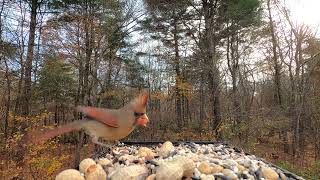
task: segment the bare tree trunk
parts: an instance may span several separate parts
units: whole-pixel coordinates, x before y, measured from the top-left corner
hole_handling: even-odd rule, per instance
[[[84,2],[85,10],[84,29],[85,33],[85,60],[83,72],[83,85],[81,93],[81,100],[80,100],[82,105],[90,105],[92,104],[90,100],[89,82],[90,68],[90,60],[91,62],[93,39],[92,41],[93,35],[93,30],[92,25],[93,27],[92,10],[92,4],[91,0],[88,0]],[[80,131],[79,133],[75,156],[75,167],[79,166],[80,160],[80,149],[82,148],[84,139],[84,135],[83,131]]]
[[[180,86],[182,82],[182,79],[180,67],[180,58],[179,49],[178,34],[177,23],[175,19],[173,24],[174,28],[173,36],[174,38],[174,48],[175,54],[174,63],[174,67],[176,75],[175,74],[176,85],[175,89],[176,97],[176,120],[178,123],[178,129],[181,129],[183,125],[182,110],[182,98]]]
[[[18,81],[17,94],[15,100],[14,111],[13,126],[11,134],[14,134],[17,130],[17,122],[15,117],[17,114],[21,114],[22,112],[21,107],[22,109],[22,90],[24,75],[24,69],[25,69],[23,53],[24,53],[24,41],[22,38],[22,41],[19,46],[20,47],[19,58],[20,62],[19,62],[21,67],[20,72],[19,80]],[[23,29],[24,27],[24,20],[21,24],[21,29]],[[21,30],[21,36],[23,35],[23,31]]]
[[[54,122],[55,124],[59,124],[58,120],[59,122],[58,115],[58,106],[57,102],[54,102],[55,104],[54,110],[55,108],[54,113]]]
[[[317,160],[315,161],[320,160],[320,145],[319,140],[316,144],[315,142],[315,160]]]
[[[234,120],[237,124],[241,123],[242,119],[241,117],[242,113],[241,111],[240,104],[238,96],[238,83],[237,85],[239,73],[239,68],[238,43],[237,32],[231,32],[232,34],[227,39],[227,56],[228,68],[231,75],[232,81],[232,92],[233,112],[233,116]]]
[[[40,18],[39,26],[40,26],[38,31],[39,33],[37,40],[37,46],[36,55],[34,59],[35,59],[35,65],[34,72],[33,76],[34,74],[34,79],[35,83],[37,83],[38,77],[38,71],[39,67],[40,55],[41,37],[42,31],[42,26],[44,14],[40,12],[41,13],[39,13],[41,17]]]
[[[5,111],[4,124],[4,131],[5,141],[8,137],[8,129],[9,115],[11,100],[11,82],[9,76],[9,69],[6,57],[4,57],[3,52],[5,52],[5,48],[2,44],[0,47],[1,47],[0,52],[1,52],[0,57],[0,63],[3,59],[4,60],[5,66],[5,75],[7,88],[6,93],[7,96],[5,104],[6,107]],[[4,8],[5,2],[4,0],[3,1],[1,6],[0,15],[0,42],[3,42],[2,37],[2,24],[3,26],[2,19],[2,13]]]
[[[108,71],[106,76],[107,76],[105,81],[106,81],[104,90],[106,91],[104,92],[107,92],[113,88],[112,85],[112,74],[114,66],[113,63],[116,56],[114,50],[115,52],[115,50],[111,48],[108,53],[109,60],[108,61],[108,67],[107,71]],[[105,98],[105,104],[106,108],[111,108],[112,106],[110,99],[110,97],[106,97],[108,98]]]
[[[275,29],[271,12],[270,1],[271,0],[268,0],[267,3],[268,14],[270,30],[272,40],[273,62],[273,66],[275,74],[274,73],[275,93],[275,99],[277,103],[281,108],[282,106],[282,102],[281,85],[280,73],[281,71],[281,66],[278,59],[278,54],[277,50],[278,44],[277,40],[276,35]]]
[[[217,66],[216,43],[217,40],[214,33],[215,31],[215,25],[213,24],[214,20],[213,20],[216,6],[218,2],[213,0],[202,0],[202,4],[204,12],[205,30],[203,40],[203,47],[205,50],[205,59],[206,63],[210,68],[208,73],[209,81],[209,87],[211,90],[211,99],[210,97],[212,108],[212,116],[213,118],[211,126],[213,131],[216,133],[217,138],[220,138],[220,135],[218,133],[218,129],[221,123],[221,118],[220,95],[220,88],[219,90],[220,74]]]
[[[189,123],[193,121],[192,116],[192,114],[190,110],[190,102],[188,98],[186,97],[185,96],[186,100],[186,110],[188,122]]]
[[[290,39],[290,44],[289,48],[290,50],[289,57],[290,59],[288,67],[289,72],[290,86],[290,94],[289,101],[290,103],[289,108],[289,112],[291,119],[291,129],[294,133],[295,122],[294,117],[296,98],[295,99],[296,93],[296,85],[294,76],[293,59],[294,59],[293,52],[293,40],[291,36]],[[292,152],[293,157],[294,156],[296,151],[295,148],[294,144],[295,138],[293,138],[293,142],[292,145],[289,146],[289,152],[293,151]],[[291,32],[293,31],[292,29]],[[292,37],[292,34],[291,35]]]
[[[292,105],[293,107],[293,115],[294,135],[294,143],[293,147],[294,153],[292,154],[296,157],[300,156],[301,130],[302,132],[301,125],[301,121],[303,108],[304,104],[303,95],[304,92],[302,92],[303,86],[303,82],[301,70],[302,66],[301,67],[302,57],[302,44],[304,36],[303,28],[298,31],[300,32],[294,32],[296,40],[296,46],[294,59],[295,61],[295,68],[294,85],[294,89],[293,93],[294,97],[294,101]]]
[[[31,3],[31,11],[30,22],[29,37],[27,55],[25,67],[25,72],[24,83],[23,94],[24,98],[23,101],[23,105],[22,114],[25,115],[29,115],[30,111],[30,107],[31,89],[31,82],[32,66],[33,56],[35,40],[36,25],[37,9],[39,5],[37,0],[32,0]]]
[[[22,88],[24,76],[25,67],[24,62],[24,39],[22,38],[20,43],[18,44],[19,48],[19,58],[20,62],[19,62],[21,67],[20,71],[20,75],[18,83],[17,94],[17,96],[15,100],[14,115],[19,114],[23,113],[22,112],[21,108],[22,108]],[[24,30],[23,32],[25,21],[25,15],[22,15],[21,29],[20,36],[23,36],[24,34]],[[16,133],[16,120],[14,120],[13,124],[12,135],[15,131]],[[21,5],[21,0],[20,2],[20,7]]]
[[[5,139],[7,139],[8,135],[8,129],[9,115],[11,104],[11,81],[9,77],[9,70],[8,65],[6,59],[5,61],[6,70],[5,74],[7,85],[7,98],[6,105],[5,118],[4,131],[5,135]]]
[[[94,63],[92,67],[92,74],[93,78],[92,89],[92,94],[93,96],[92,103],[94,106],[98,106],[100,104],[99,102],[99,98],[97,97],[98,93],[98,88],[99,84],[98,73],[100,58],[99,59],[99,54],[100,42],[99,44],[98,42],[97,47],[95,47],[94,56]],[[93,33],[93,36],[92,41],[94,41],[94,33],[92,29],[91,33]],[[92,28],[93,29],[93,25]],[[103,88],[102,86],[101,88]]]
[[[204,122],[205,118],[205,97],[204,90],[205,86],[204,88],[205,82],[204,84],[205,79],[204,77],[205,75],[203,71],[201,72],[200,87],[200,103],[199,101],[200,105],[200,128],[201,126]]]
[[[89,92],[89,79],[90,63],[92,51],[91,44],[90,35],[89,28],[90,30],[90,25],[91,21],[89,19],[89,14],[87,14],[88,18],[87,16],[84,26],[85,26],[85,44],[86,50],[85,54],[86,54],[85,58],[84,73],[84,80],[82,96],[82,103],[87,104],[89,104],[89,96],[88,98]],[[87,11],[89,11],[88,9]]]
[[[23,94],[22,105],[22,115],[27,116],[29,115],[30,111],[30,100],[32,95],[31,92],[31,76],[32,72],[33,52],[34,45],[35,41],[36,21],[37,14],[37,10],[40,4],[39,4],[37,0],[32,0],[30,6],[31,8],[29,33],[28,46],[27,53],[24,76],[24,85],[22,90]],[[25,163],[24,158],[27,151],[25,144],[24,146],[25,141],[21,140],[18,145],[17,151],[15,155],[17,166],[22,167],[23,167]],[[22,122],[21,125],[21,132],[23,135],[26,130],[27,126],[27,122]],[[22,176],[21,173],[20,176]]]
[[[209,83],[211,90],[211,97],[212,107],[213,119],[211,127],[212,125],[212,130],[216,132],[217,136],[219,136],[218,131],[218,129],[221,123],[221,115],[220,100],[220,96],[219,83],[218,85],[219,80],[218,79],[220,78],[216,77],[216,74],[218,73],[213,73],[217,71],[215,71],[209,73],[209,79],[210,77]]]

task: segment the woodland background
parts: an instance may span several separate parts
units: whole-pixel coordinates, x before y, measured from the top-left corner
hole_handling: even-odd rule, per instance
[[[320,179],[320,40],[316,30],[305,24],[295,22],[285,4],[279,0],[138,0],[1,0],[0,7],[0,149],[0,179],[18,179],[23,176],[29,179],[43,179],[47,176],[53,176],[62,169],[73,167],[82,158],[92,155],[95,147],[89,142],[85,141],[81,144],[80,133],[72,133],[52,140],[40,146],[29,147],[26,151],[20,143],[27,131],[45,126],[51,127],[82,118],[73,110],[76,105],[86,105],[110,108],[119,108],[144,88],[151,94],[147,112],[151,122],[148,128],[139,128],[126,140],[223,140],[243,148],[248,152],[255,154],[309,179]]]

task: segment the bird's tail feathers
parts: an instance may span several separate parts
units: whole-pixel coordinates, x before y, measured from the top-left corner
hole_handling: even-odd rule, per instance
[[[47,140],[54,137],[70,132],[74,131],[78,131],[82,129],[81,121],[73,121],[73,122],[63,125],[53,129],[37,130],[31,132],[27,134],[27,138],[26,136],[28,142],[35,143]]]

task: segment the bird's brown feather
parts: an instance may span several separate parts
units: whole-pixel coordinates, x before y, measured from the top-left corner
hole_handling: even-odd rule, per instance
[[[73,131],[80,130],[81,128],[81,121],[75,121],[58,127],[54,129],[37,130],[29,132],[27,135],[27,141],[34,143],[41,142],[39,141],[44,141],[51,138]]]
[[[87,106],[87,107],[82,106],[78,106],[77,109],[78,111],[83,113],[89,117],[100,122],[105,124],[106,125],[116,128],[118,127],[118,121],[117,117],[116,117],[112,114],[111,113],[104,110],[100,108],[91,107]]]

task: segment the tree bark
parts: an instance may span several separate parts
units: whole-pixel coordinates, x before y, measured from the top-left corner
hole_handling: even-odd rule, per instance
[[[281,84],[281,77],[280,79],[281,66],[278,59],[278,54],[277,50],[278,44],[277,40],[276,35],[275,29],[271,12],[270,1],[270,0],[267,1],[268,16],[269,20],[270,32],[272,40],[273,63],[274,73],[275,94],[274,94],[277,105],[280,105],[278,106],[282,107],[282,101]]]
[[[4,132],[5,140],[7,140],[8,136],[8,131],[9,127],[8,127],[10,107],[11,105],[11,81],[9,75],[9,69],[6,57],[3,55],[5,51],[5,48],[3,44],[1,44],[0,47],[1,47],[0,52],[1,52],[0,57],[0,63],[3,59],[4,60],[5,66],[5,71],[6,85],[7,85],[6,89],[6,94],[7,96],[5,104],[6,107],[4,116]],[[4,42],[2,39],[2,24],[3,26],[2,19],[2,13],[4,8],[5,2],[6,1],[3,1],[1,6],[0,15],[0,42]]]
[[[182,99],[181,90],[180,86],[182,82],[182,79],[180,67],[180,58],[179,49],[178,32],[177,22],[175,19],[173,24],[174,28],[173,34],[174,42],[174,50],[175,54],[174,61],[174,67],[176,75],[175,76],[176,85],[175,89],[176,99],[176,120],[178,123],[178,129],[181,129],[183,125],[183,120],[182,115],[183,117],[182,110]]]
[[[210,68],[208,72],[209,81],[209,85],[211,90],[211,96],[210,101],[211,99],[212,113],[212,118],[213,118],[211,126],[212,130],[216,133],[217,138],[221,138],[218,132],[218,129],[221,123],[221,113],[220,100],[220,96],[219,81],[220,83],[219,71],[217,65],[216,44],[217,39],[214,33],[215,32],[214,17],[217,6],[218,0],[202,0],[202,3],[204,14],[205,27],[203,40],[203,47],[205,50],[205,64],[209,66]]]
[[[319,140],[316,144],[315,142],[315,160],[317,160],[315,161],[320,160],[320,144]]]
[[[90,100],[89,82],[90,68],[90,64],[92,53],[93,48],[92,46],[93,42],[92,37],[93,39],[93,32],[92,25],[93,27],[92,10],[92,4],[91,0],[88,0],[84,2],[85,14],[84,22],[83,22],[85,34],[85,59],[83,73],[83,77],[82,75],[83,81],[83,86],[81,89],[81,98],[80,100],[82,105],[90,105],[92,104]],[[84,135],[83,131],[80,131],[79,133],[75,156],[75,167],[77,167],[80,162],[80,150],[82,147],[84,139]]]
[[[200,105],[200,114],[199,112],[200,118],[200,122],[199,124],[201,129],[201,125],[204,123],[205,117],[205,95],[204,93],[205,79],[204,77],[205,75],[202,69],[201,73],[200,82],[201,80],[200,85],[200,103],[199,101]]]
[[[31,7],[29,30],[29,35],[27,53],[26,61],[24,66],[25,70],[24,75],[24,85],[22,91],[23,92],[22,99],[22,109],[21,111],[23,116],[28,116],[30,112],[30,100],[32,95],[31,92],[31,87],[32,79],[31,81],[32,69],[32,65],[34,54],[33,56],[35,41],[36,24],[37,18],[37,10],[39,6],[39,4],[37,0],[32,0],[31,3],[30,7]],[[24,163],[24,158],[26,151],[26,149],[23,143],[26,143],[22,141],[21,141],[18,146],[18,152],[17,150],[16,158],[17,166],[23,166],[25,162]],[[24,133],[27,126],[27,122],[23,122],[21,125],[21,129],[22,133]],[[22,47],[25,44],[21,44]],[[20,77],[23,77],[22,73]]]
[[[293,27],[291,27],[296,40],[294,57],[295,65],[295,73],[293,78],[292,87],[293,87],[292,91],[292,95],[293,99],[291,102],[291,114],[293,125],[294,136],[293,145],[293,153],[294,157],[299,158],[301,149],[300,146],[302,143],[303,138],[301,137],[303,130],[302,122],[301,121],[303,117],[302,116],[305,103],[304,102],[305,91],[304,90],[304,79],[303,66],[301,63],[303,62],[302,49],[303,40],[304,40],[306,31],[302,27],[298,30],[293,29]],[[289,18],[288,21],[290,21]]]
[[[231,33],[230,37],[227,37],[227,62],[229,71],[231,75],[232,81],[232,94],[233,110],[232,112],[234,120],[237,124],[241,123],[242,119],[241,115],[242,115],[240,104],[238,96],[238,82],[239,68],[238,43],[237,32],[231,32]]]
[[[9,120],[9,115],[11,104],[11,81],[9,77],[9,70],[8,65],[6,59],[5,61],[6,71],[5,73],[7,85],[7,99],[6,103],[5,120],[4,128],[5,132],[4,131],[5,135],[5,139],[7,139],[8,135],[8,131],[9,125],[8,127],[9,123],[8,124]]]
[[[25,115],[29,115],[30,111],[30,107],[31,89],[31,85],[32,79],[31,81],[32,68],[33,56],[35,41],[36,23],[37,13],[37,9],[39,5],[37,0],[32,0],[31,3],[30,25],[29,34],[28,47],[26,60],[25,67],[24,86],[23,91],[23,97],[24,95],[23,101],[23,105],[22,114]]]

